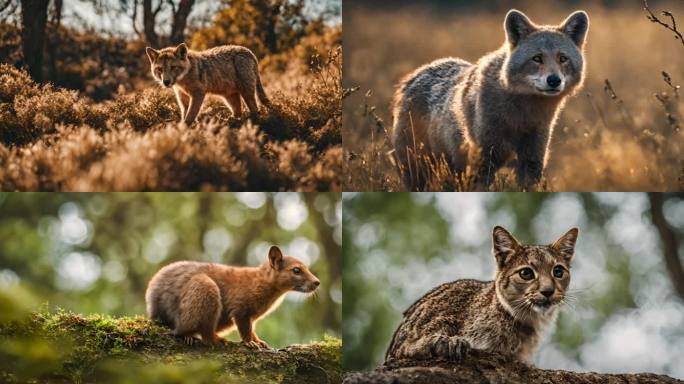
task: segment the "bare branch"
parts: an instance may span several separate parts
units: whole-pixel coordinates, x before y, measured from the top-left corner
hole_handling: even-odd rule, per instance
[[[663,247],[663,253],[668,273],[677,294],[684,300],[684,271],[678,253],[679,246],[677,237],[674,230],[667,221],[664,215],[663,209],[664,203],[664,198],[663,193],[649,193],[648,195],[651,207],[652,222],[657,229],[660,236]]]
[[[670,18],[670,23],[663,21],[656,16],[649,7],[647,0],[643,0],[644,5],[644,9],[648,14],[647,19],[654,23],[660,24],[662,26],[671,31],[675,34],[675,39],[679,40],[684,47],[684,35],[677,29],[677,25],[674,16],[671,12],[667,11],[662,11],[661,13],[662,15]]]
[[[5,10],[11,5],[14,0],[7,0],[3,2],[0,2],[0,13],[1,13]]]

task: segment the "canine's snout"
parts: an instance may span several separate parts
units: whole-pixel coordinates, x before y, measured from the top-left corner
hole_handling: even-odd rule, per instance
[[[560,77],[559,76],[555,74],[552,74],[547,77],[547,84],[552,88],[556,88],[560,85],[562,81]]]
[[[166,87],[170,86],[171,82],[171,80],[169,79],[165,79],[164,78],[163,83]]]

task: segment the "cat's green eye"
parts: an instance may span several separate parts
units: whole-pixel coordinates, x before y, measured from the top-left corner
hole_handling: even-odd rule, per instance
[[[553,268],[553,276],[557,278],[562,278],[564,275],[565,270],[564,269],[562,266],[558,265]]]
[[[519,271],[519,274],[522,279],[527,280],[532,280],[534,277],[534,273],[532,269],[530,268],[523,268],[523,269]]]

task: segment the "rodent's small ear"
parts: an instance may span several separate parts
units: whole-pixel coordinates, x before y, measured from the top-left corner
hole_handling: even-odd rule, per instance
[[[495,226],[493,230],[493,253],[496,259],[499,268],[503,268],[510,258],[512,256],[521,248],[520,244],[507,230],[500,226]]]
[[[277,269],[279,269],[283,259],[283,255],[280,249],[276,246],[272,246],[269,251],[269,262],[272,268]]]
[[[578,237],[579,229],[577,228],[572,228],[555,242],[550,246],[555,250],[564,258],[567,263],[571,262],[574,255],[576,241]]]
[[[516,47],[520,41],[536,30],[537,28],[524,13],[515,9],[511,9],[507,14],[505,18],[504,27],[506,34],[507,40],[511,48]]]
[[[160,52],[150,47],[146,47],[146,52],[149,59],[151,63],[154,63],[158,57]]]
[[[185,59],[186,58],[188,53],[188,49],[185,43],[181,43],[176,47],[175,52],[176,56],[181,59]]]
[[[566,18],[562,24],[558,28],[559,30],[567,35],[579,47],[583,46],[589,26],[589,18],[587,13],[583,11],[576,11]]]

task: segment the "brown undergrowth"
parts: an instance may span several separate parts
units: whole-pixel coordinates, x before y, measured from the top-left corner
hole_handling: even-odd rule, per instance
[[[151,84],[145,89],[119,92],[110,100],[95,102],[76,91],[34,83],[25,72],[5,63],[0,68],[0,190],[64,190],[93,191],[128,190],[296,190],[300,191],[339,190],[342,169],[341,112],[341,31],[339,27],[328,29],[324,35],[303,39],[293,50],[262,61],[262,77],[273,106],[268,109],[262,106],[258,116],[252,119],[235,119],[221,102],[213,100],[207,102],[195,125],[184,129],[177,124],[179,112],[172,92]]]

